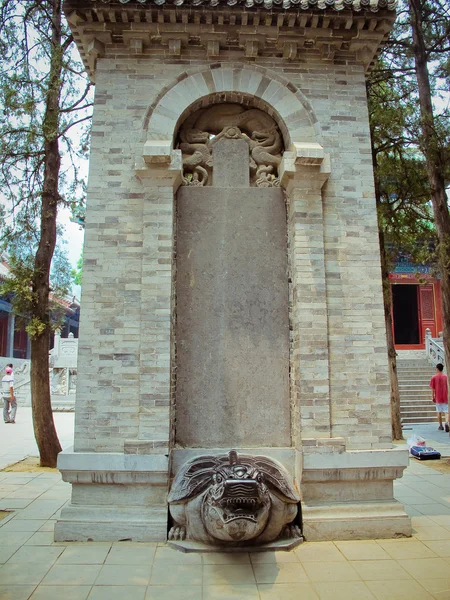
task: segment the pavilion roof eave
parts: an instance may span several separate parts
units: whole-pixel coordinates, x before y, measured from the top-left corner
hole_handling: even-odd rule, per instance
[[[159,7],[172,5],[178,7],[184,6],[213,8],[227,6],[235,8],[239,7],[244,9],[259,8],[269,10],[277,9],[284,10],[288,9],[305,11],[316,10],[330,10],[341,11],[347,9],[357,12],[364,11],[377,12],[381,9],[385,9],[395,11],[399,0],[90,0],[91,2],[107,4],[112,7],[115,5],[132,5],[136,8],[147,6],[152,6]]]
[[[236,57],[236,45],[241,49],[243,60],[270,56],[291,63],[312,56],[327,61],[356,62],[369,69],[390,31],[395,18],[396,0],[65,0],[64,9],[83,61],[90,75],[94,79],[97,59],[126,51],[131,55],[154,56],[159,47],[166,59],[188,58],[191,47],[202,47],[206,58],[215,62],[221,60],[229,47]]]

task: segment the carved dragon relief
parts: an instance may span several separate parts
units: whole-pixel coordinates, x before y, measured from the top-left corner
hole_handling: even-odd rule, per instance
[[[279,182],[277,169],[282,157],[283,147],[281,134],[273,118],[261,110],[232,103],[222,103],[194,112],[183,124],[179,133],[179,148],[182,152],[183,162],[183,185],[205,186],[211,179],[213,163],[212,156],[212,147],[215,142],[223,137],[231,139],[244,139],[249,145],[249,165],[252,184],[261,187],[279,186]]]
[[[282,465],[265,456],[238,455],[235,450],[231,450],[228,455],[219,455],[201,456],[187,462],[181,467],[174,479],[168,499],[170,510],[174,523],[169,532],[169,540],[194,540],[209,544],[227,546],[258,545],[270,543],[278,538],[302,538],[300,528],[294,523],[300,500],[299,495],[289,480],[289,475]]]

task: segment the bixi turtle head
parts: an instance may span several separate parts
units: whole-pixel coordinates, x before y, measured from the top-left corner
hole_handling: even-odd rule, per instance
[[[240,544],[249,540],[255,541],[265,530],[269,523],[273,522],[275,513],[280,510],[284,513],[284,505],[289,504],[296,505],[300,499],[298,493],[290,481],[289,475],[281,464],[267,456],[239,455],[234,449],[227,454],[198,456],[183,464],[175,476],[168,499],[172,511],[176,506],[187,504],[186,511],[194,510],[200,512],[191,520],[198,525],[187,524],[187,534],[193,539],[205,540],[208,536],[208,543],[215,540],[227,544]],[[278,519],[283,523],[283,516],[279,514]],[[202,522],[199,529],[198,516]]]
[[[243,541],[251,539],[257,536],[264,530],[269,517],[271,502],[269,493],[264,481],[264,474],[257,468],[251,465],[239,464],[237,452],[231,451],[229,455],[229,465],[221,465],[212,476],[212,484],[204,498],[202,508],[202,519],[206,529],[212,537],[225,541]]]

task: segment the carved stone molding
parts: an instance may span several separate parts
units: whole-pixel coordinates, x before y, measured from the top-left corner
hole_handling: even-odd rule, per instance
[[[179,130],[179,148],[182,153],[183,168],[184,172],[183,185],[205,186],[210,180],[213,169],[212,147],[221,138],[234,139],[242,139],[247,142],[249,153],[249,167],[251,175],[251,184],[260,187],[268,187],[279,186],[279,182],[277,170],[281,161],[283,146],[282,136],[274,119],[265,112],[261,110],[235,103],[221,103],[197,111],[188,117]]]
[[[273,0],[266,0],[263,5],[249,12],[244,5],[229,0],[220,10],[214,10],[217,0],[205,2],[195,0],[194,5],[182,7],[183,1],[177,1],[175,6],[161,0],[129,5],[123,0],[107,2],[97,0],[81,3],[76,0],[66,0],[64,6],[83,60],[91,76],[94,77],[97,57],[110,51],[114,53],[124,45],[130,46],[133,53],[142,54],[159,50],[177,59],[189,53],[191,46],[202,47],[205,57],[217,56],[230,50],[235,54],[237,45],[245,58],[254,58],[269,50],[281,60],[292,60],[315,54],[326,60],[337,58],[362,62],[367,69],[371,65],[379,47],[386,38],[395,17],[395,0],[322,0],[317,3],[312,0],[290,0],[274,1],[274,11],[266,11]],[[236,38],[236,26],[246,29]],[[293,29],[297,32],[293,41]]]

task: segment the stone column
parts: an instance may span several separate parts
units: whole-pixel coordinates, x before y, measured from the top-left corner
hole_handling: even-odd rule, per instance
[[[140,377],[139,420],[138,438],[125,441],[124,448],[125,454],[158,454],[167,455],[169,450],[172,365],[171,355],[172,339],[172,295],[174,268],[174,194],[181,181],[181,158],[175,150],[165,163],[160,162],[152,155],[147,156],[148,163],[136,171],[145,191],[145,196],[142,215],[143,247],[141,281],[141,292],[140,319],[142,338],[139,369]]]
[[[171,285],[173,242],[173,192],[181,180],[181,157],[175,152],[160,156],[156,147],[156,157],[150,153],[135,171],[146,193],[142,210],[143,250],[140,282],[127,284],[126,292],[140,292],[139,321],[141,332],[139,354],[139,398],[124,396],[124,401],[138,404],[138,419],[137,438],[124,440],[124,452],[62,452],[58,458],[58,465],[65,481],[72,483],[72,501],[64,507],[55,527],[55,541],[105,541],[129,539],[136,541],[165,541],[167,534],[168,451],[170,430],[171,365],[170,360],[171,336]],[[127,354],[120,354],[120,361],[128,363]],[[134,338],[133,331],[128,335]]]
[[[288,229],[290,268],[292,280],[292,304],[291,315],[292,331],[291,364],[292,424],[294,447],[301,448],[303,438],[327,438],[331,437],[330,412],[328,338],[323,221],[321,189],[329,174],[326,167],[322,165],[323,157],[314,158],[302,156],[292,159],[290,153],[285,153],[281,175],[288,198]]]
[[[13,357],[14,353],[14,339],[15,319],[15,315],[11,312],[8,314],[7,339],[6,356]]]

